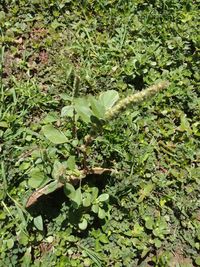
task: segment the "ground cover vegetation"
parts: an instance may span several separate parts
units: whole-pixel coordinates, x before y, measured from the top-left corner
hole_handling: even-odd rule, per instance
[[[0,5],[0,190],[0,266],[183,266],[200,266],[200,199],[200,79],[199,68],[200,32],[199,1],[177,0],[160,1],[156,0],[106,0],[95,1],[51,0],[1,0]],[[153,85],[160,90],[156,95],[145,99],[136,105],[132,95],[145,94],[142,90]]]

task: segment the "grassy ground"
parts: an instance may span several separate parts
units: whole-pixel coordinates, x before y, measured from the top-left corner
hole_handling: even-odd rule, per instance
[[[0,104],[0,197],[1,201],[0,218],[0,266],[178,266],[200,266],[200,203],[199,199],[200,171],[200,90],[199,60],[200,40],[199,1],[178,0],[160,1],[152,0],[120,1],[88,1],[55,0],[9,1],[5,0],[0,2],[0,75]],[[159,80],[169,80],[170,86],[155,97],[137,106],[132,106],[104,127],[86,152],[86,162],[89,167],[100,166],[116,170],[112,175],[88,176],[80,187],[67,188],[80,193],[82,200],[76,199],[76,206],[68,193],[58,190],[45,197],[35,206],[28,210],[24,206],[31,193],[39,187],[58,177],[63,166],[73,171],[75,165],[83,169],[84,154],[81,149],[84,141],[84,137],[90,130],[91,123],[86,121],[77,121],[75,136],[71,116],[63,116],[63,107],[68,106],[75,93],[82,99],[86,95],[97,95],[108,90],[116,90],[121,98],[139,91],[157,82]],[[50,125],[64,132],[69,141],[62,144],[54,144],[48,140],[41,129]],[[93,194],[97,194],[95,201],[99,203],[100,214],[95,212],[92,203],[87,205],[81,202]]]

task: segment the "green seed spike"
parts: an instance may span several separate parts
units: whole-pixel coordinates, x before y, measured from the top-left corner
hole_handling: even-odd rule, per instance
[[[129,105],[134,104],[138,104],[153,96],[164,89],[168,87],[169,83],[168,81],[163,81],[146,89],[141,91],[141,92],[129,96],[121,100],[113,107],[106,112],[105,117],[107,121],[112,119],[118,115],[128,107]]]

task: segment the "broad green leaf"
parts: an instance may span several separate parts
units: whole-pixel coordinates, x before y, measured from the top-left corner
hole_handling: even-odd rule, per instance
[[[43,231],[43,223],[42,216],[40,215],[36,217],[35,217],[33,221],[35,226],[38,230]]]
[[[80,205],[82,201],[82,197],[81,188],[79,187],[75,192],[72,198],[70,199],[72,199],[74,208],[78,208]]]
[[[28,169],[30,167],[31,163],[30,161],[26,162],[25,161],[23,162],[22,163],[19,167],[19,170],[23,171]]]
[[[54,236],[48,236],[46,239],[45,237],[45,241],[49,243],[52,243],[54,240]]]
[[[142,202],[144,199],[145,198],[149,196],[154,188],[154,184],[150,183],[146,185],[145,185],[143,189],[141,189],[139,193],[140,195],[140,196],[138,200],[138,202]]]
[[[55,128],[51,125],[46,125],[42,127],[42,130],[46,138],[52,142],[52,143],[57,144],[62,144],[68,142],[68,140],[66,136],[60,131]]]
[[[21,208],[19,203],[15,200],[14,199],[15,203],[15,206],[17,210],[18,215],[20,219],[22,228],[26,229],[25,228],[27,227],[27,223],[24,212],[22,210],[22,208]]]
[[[113,90],[108,90],[110,91],[107,91],[101,94],[99,98],[101,102],[104,106],[106,110],[107,110],[113,106],[118,100],[119,99],[119,95],[117,91]]]
[[[84,230],[87,228],[88,224],[86,219],[84,218],[81,223],[78,224],[79,228],[79,229]]]
[[[103,194],[101,194],[97,199],[98,202],[104,202],[108,200],[109,199],[109,195],[105,193]]]
[[[71,105],[67,106],[66,106],[62,108],[61,113],[61,117],[65,117],[65,116],[69,117],[73,117],[74,111],[74,107]]]
[[[54,162],[53,168],[52,175],[53,178],[57,180],[61,177],[66,173],[66,166],[62,163],[57,160]]]
[[[69,156],[69,158],[67,160],[66,164],[68,169],[73,170],[76,168],[75,160],[75,156]]]
[[[60,99],[66,100],[71,102],[72,101],[72,97],[65,93],[61,93],[59,96],[62,98]]]
[[[26,246],[27,245],[29,241],[29,237],[22,231],[20,230],[17,234],[17,239],[20,245]]]
[[[54,192],[58,187],[58,181],[54,181],[50,183],[49,183],[47,187],[46,185],[46,189],[44,193],[44,194],[48,194]]]
[[[158,237],[162,239],[164,236],[163,235],[163,231],[162,230],[164,229],[157,227],[153,230],[153,234]]]
[[[21,261],[21,265],[22,267],[26,267],[31,266],[32,258],[31,252],[32,248],[31,246],[27,248],[26,251],[20,261]]]
[[[189,134],[192,134],[192,130],[190,126],[190,124],[185,114],[183,114],[180,119],[181,119],[181,124],[178,128],[179,131],[185,131]]]
[[[4,121],[0,121],[0,127],[4,128],[8,128],[9,127],[8,123]]]
[[[108,236],[107,238],[106,234],[101,234],[99,238],[99,241],[103,243],[104,244],[105,244],[109,243]]]
[[[104,211],[105,210],[99,207],[98,213],[98,217],[101,219],[104,219],[106,216],[106,212]]]
[[[195,263],[199,266],[200,266],[200,256],[199,256],[195,259]]]
[[[89,207],[92,203],[91,199],[92,201],[91,197],[92,198],[91,194],[88,193],[84,199],[83,200],[83,206],[85,207]]]
[[[98,213],[99,209],[99,205],[95,204],[93,205],[92,206],[92,210],[94,213]]]
[[[154,223],[153,219],[149,216],[148,216],[144,218],[145,220],[145,227],[150,230],[154,229],[153,228]]]
[[[9,249],[13,248],[14,244],[14,240],[11,238],[7,240],[6,241],[8,250]]]
[[[71,199],[73,199],[75,193],[75,189],[73,185],[69,183],[66,183],[64,186],[64,191],[65,195]]]
[[[106,110],[105,111],[105,106],[99,101],[94,98],[95,97],[90,97],[89,101],[90,99],[90,102],[92,111],[95,117],[100,118],[98,119],[103,118],[104,118]]]
[[[5,20],[6,16],[5,12],[4,11],[0,11],[0,22],[3,22]]]
[[[28,185],[32,187],[33,188],[37,188],[43,185],[44,185],[45,181],[46,183],[48,179],[45,175],[40,169],[36,167],[37,168],[32,169],[32,171],[30,173],[30,177],[31,177],[28,181]]]
[[[164,218],[162,217],[156,221],[156,227],[153,231],[153,234],[158,237],[162,239],[164,239],[164,235],[169,234],[170,232],[169,228],[168,230],[168,225]]]
[[[137,221],[134,226],[133,232],[133,236],[139,237],[140,236],[144,233],[144,228],[141,226],[140,225]]]
[[[157,238],[154,239],[154,243],[156,247],[156,248],[160,248],[162,245],[162,241]]]
[[[92,187],[92,201],[96,200],[98,196],[99,189],[96,187]]]
[[[55,113],[51,113],[49,114],[43,119],[42,123],[47,124],[58,121],[58,119],[59,119],[57,114]]]
[[[78,98],[74,100],[75,104],[75,110],[78,115],[79,116],[80,116],[83,121],[87,123],[90,122],[90,118],[92,114],[92,112],[90,108],[87,100],[83,98]]]

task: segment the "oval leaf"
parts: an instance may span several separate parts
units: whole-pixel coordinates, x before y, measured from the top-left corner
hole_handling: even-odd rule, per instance
[[[61,113],[61,117],[68,116],[69,117],[73,117],[74,111],[74,107],[72,106],[66,106],[62,108]]]
[[[83,219],[81,223],[78,224],[79,228],[79,229],[84,230],[86,229],[88,224],[86,219]]]
[[[8,249],[12,249],[14,245],[14,240],[11,238],[7,240],[7,247]]]
[[[43,231],[43,221],[41,215],[40,215],[36,217],[35,217],[33,221],[35,226],[38,230]]]
[[[75,110],[78,115],[79,116],[80,116],[83,121],[87,123],[90,122],[90,118],[92,114],[92,112],[86,99],[77,98],[74,102],[75,102]]]
[[[31,177],[28,181],[28,185],[33,188],[37,188],[45,184],[47,181],[48,180],[44,173],[38,168],[33,168],[30,174],[30,178]]]
[[[102,202],[104,202],[108,200],[109,199],[109,195],[105,193],[103,194],[101,194],[97,199],[97,201]]]
[[[66,164],[68,169],[69,168],[70,170],[74,170],[76,167],[75,156],[69,156],[69,159],[68,157]]]
[[[99,98],[101,102],[104,106],[106,110],[107,110],[113,106],[118,100],[119,99],[119,95],[117,91],[113,90],[108,90],[110,91],[107,91],[101,94]]]
[[[74,208],[78,208],[80,205],[82,201],[82,197],[81,188],[80,187],[75,191],[75,195],[74,193],[73,198],[70,199],[72,199]]]
[[[89,193],[83,200],[83,203],[82,203],[84,207],[88,207],[92,204],[91,197],[92,197]]]
[[[105,114],[105,106],[100,102],[93,97],[91,95],[90,100],[91,108],[94,115],[96,117],[100,119],[100,118],[104,118]]]
[[[65,195],[71,199],[73,199],[75,194],[75,190],[72,184],[68,183],[67,182],[64,186],[64,191]]]
[[[103,219],[107,216],[106,215],[105,211],[101,208],[99,207],[98,213],[98,217],[101,219]]]
[[[52,143],[56,144],[60,144],[68,142],[68,140],[66,136],[61,132],[55,128],[51,125],[46,125],[42,127],[42,130],[46,138],[52,142]]]
[[[99,205],[95,204],[92,205],[92,210],[94,213],[98,213],[99,209]]]
[[[44,194],[46,195],[51,193],[58,189],[58,183],[59,183],[57,179],[56,181],[54,181],[50,183],[46,186]]]

